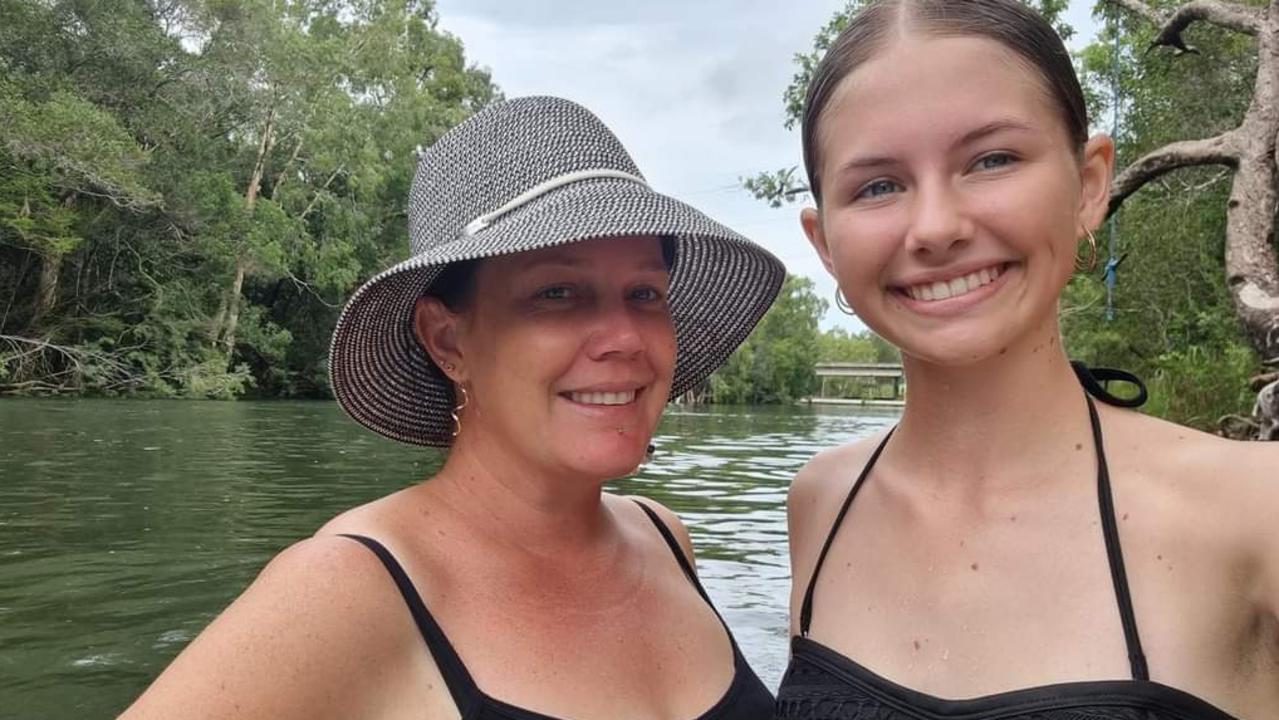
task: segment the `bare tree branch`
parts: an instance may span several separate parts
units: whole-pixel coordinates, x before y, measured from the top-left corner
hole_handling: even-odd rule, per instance
[[[1236,129],[1220,135],[1205,139],[1174,142],[1149,153],[1132,163],[1115,178],[1112,188],[1108,213],[1113,214],[1127,198],[1147,183],[1171,171],[1186,167],[1210,165],[1223,165],[1234,168],[1240,161]]]
[[[1181,34],[1194,22],[1201,21],[1249,35],[1257,35],[1265,18],[1265,9],[1216,0],[1192,0],[1178,7],[1171,14],[1162,11],[1141,0],[1106,0],[1111,4],[1121,7],[1142,16],[1160,29],[1151,46],[1170,46],[1182,52],[1197,52],[1193,47],[1185,44]]]

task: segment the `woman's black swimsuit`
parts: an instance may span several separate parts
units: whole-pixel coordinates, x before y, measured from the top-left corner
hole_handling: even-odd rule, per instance
[[[477,686],[443,631],[429,612],[412,582],[394,556],[376,540],[361,535],[344,535],[365,545],[378,557],[391,575],[411,613],[460,713],[462,720],[557,720],[550,716],[526,710],[490,697]],[[774,698],[749,666],[725,624],[734,656],[734,677],[727,691],[720,700],[695,720],[765,720],[772,715]],[[700,583],[682,550],[662,520],[647,506],[637,503],[654,523],[677,560],[682,570],[701,596],[723,622]],[[624,717],[628,714],[621,708],[613,717]]]
[[[1131,666],[1132,680],[1069,682],[1012,691],[963,700],[944,699],[898,685],[809,637],[815,583],[832,541],[855,496],[874,466],[891,434],[881,442],[852,487],[830,531],[808,585],[801,608],[800,635],[792,638],[791,660],[778,691],[776,718],[785,720],[1235,720],[1229,714],[1184,691],[1151,681],[1138,633],[1120,546],[1100,423],[1092,397],[1086,397],[1097,459],[1097,484],[1103,534]],[[1145,400],[1145,388],[1129,374],[1099,368],[1091,371],[1077,364],[1075,369],[1088,393],[1109,404],[1133,407]],[[1129,400],[1114,397],[1100,386],[1097,379],[1131,381],[1139,387],[1139,397]]]

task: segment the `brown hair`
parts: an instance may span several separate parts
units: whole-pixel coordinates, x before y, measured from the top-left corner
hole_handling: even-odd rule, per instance
[[[1043,17],[1017,0],[874,0],[854,16],[835,40],[815,70],[808,88],[802,120],[803,157],[811,191],[818,204],[822,202],[819,181],[821,160],[817,135],[823,112],[842,80],[881,51],[895,33],[911,30],[938,36],[970,36],[993,40],[1016,54],[1039,74],[1058,109],[1072,145],[1081,153],[1088,136],[1088,120],[1084,97],[1069,54],[1059,36]]]

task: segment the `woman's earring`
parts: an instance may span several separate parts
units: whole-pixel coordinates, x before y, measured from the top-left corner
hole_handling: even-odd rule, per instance
[[[1087,240],[1089,247],[1089,256],[1086,264],[1077,256],[1075,260],[1076,269],[1082,271],[1088,271],[1090,272],[1096,268],[1098,259],[1098,247],[1096,238],[1092,230],[1085,230]]]
[[[462,423],[460,414],[464,408],[466,408],[469,402],[469,395],[464,385],[459,384],[455,387],[461,392],[461,400],[454,407],[451,414],[455,426],[452,435],[455,439],[460,434],[462,427]]]
[[[837,285],[835,292],[835,299],[836,307],[843,313],[849,316],[856,316],[856,312],[847,301],[844,297],[841,290]]]

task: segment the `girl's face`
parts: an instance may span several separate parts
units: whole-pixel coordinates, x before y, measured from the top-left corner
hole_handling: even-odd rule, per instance
[[[1072,148],[1061,115],[1037,74],[1017,54],[986,38],[905,35],[843,79],[822,116],[818,130],[822,200],[820,210],[804,210],[802,221],[805,231],[861,319],[910,356],[939,364],[967,364],[1056,335],[1057,298],[1072,272],[1077,240],[1104,219],[1113,157],[1112,143],[1105,136],[1090,139],[1082,157]]]

